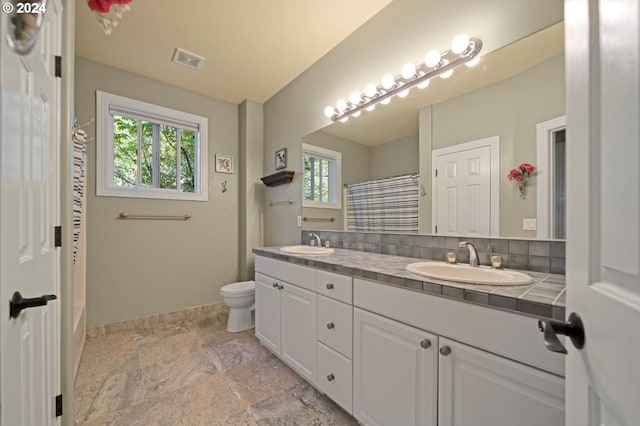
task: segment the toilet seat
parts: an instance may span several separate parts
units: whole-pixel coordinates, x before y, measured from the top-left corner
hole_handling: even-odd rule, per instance
[[[220,295],[231,296],[236,296],[249,294],[255,291],[255,281],[245,281],[243,282],[238,282],[230,284],[223,286],[220,290]]]

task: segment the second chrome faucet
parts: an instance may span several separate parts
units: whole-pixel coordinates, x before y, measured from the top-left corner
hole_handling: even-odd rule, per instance
[[[480,266],[479,265],[478,253],[475,247],[472,243],[464,241],[460,241],[462,242],[459,242],[459,247],[462,248],[467,247],[469,250],[469,266],[474,267]]]

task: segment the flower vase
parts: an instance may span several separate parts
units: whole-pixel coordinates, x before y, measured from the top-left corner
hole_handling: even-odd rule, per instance
[[[526,180],[524,180],[518,183],[518,188],[520,196],[520,198],[525,199],[526,197]]]

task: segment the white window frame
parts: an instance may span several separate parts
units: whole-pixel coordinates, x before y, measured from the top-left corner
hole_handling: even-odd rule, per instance
[[[96,147],[97,151],[96,172],[96,196],[140,198],[193,201],[208,201],[208,195],[208,119],[204,117],[104,92],[96,91]],[[159,122],[174,123],[178,128],[181,123],[197,128],[197,136],[195,155],[198,169],[195,178],[195,189],[193,193],[164,188],[129,188],[115,186],[113,181],[114,169],[113,120],[109,112],[111,107],[150,117],[156,117]]]
[[[302,188],[302,193],[303,207],[315,208],[342,209],[342,197],[341,160],[342,154],[339,152],[304,143],[302,143],[302,177],[303,181]],[[331,202],[321,202],[309,200],[305,200],[304,169],[304,155],[309,155],[326,158],[335,162],[335,167],[330,170],[330,182],[335,182],[329,193]]]

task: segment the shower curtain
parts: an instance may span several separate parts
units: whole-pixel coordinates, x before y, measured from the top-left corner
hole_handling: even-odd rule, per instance
[[[399,176],[347,185],[347,230],[352,231],[368,231],[414,233],[418,233],[418,174]]]
[[[83,208],[83,198],[85,186],[85,172],[86,150],[87,135],[85,131],[81,129],[74,129],[72,136],[73,144],[73,263],[75,266],[78,247],[80,236],[81,221]]]

